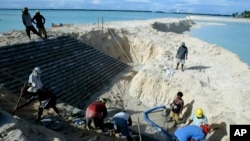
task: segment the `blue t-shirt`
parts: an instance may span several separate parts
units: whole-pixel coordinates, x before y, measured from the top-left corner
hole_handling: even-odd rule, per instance
[[[182,46],[180,47],[179,47],[177,51],[177,55],[178,59],[184,60],[187,54],[188,54],[188,50],[187,47],[183,46]]]
[[[193,138],[196,141],[201,141],[205,136],[204,132],[202,130],[199,126],[193,125],[189,125],[185,126],[176,130],[174,133],[174,134],[178,139],[180,141],[189,141]]]

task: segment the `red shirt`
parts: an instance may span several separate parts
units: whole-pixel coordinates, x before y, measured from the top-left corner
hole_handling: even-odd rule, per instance
[[[91,118],[95,117],[98,118],[105,118],[107,115],[107,109],[105,105],[105,104],[100,101],[96,101],[92,103],[87,107],[86,112],[86,117]]]

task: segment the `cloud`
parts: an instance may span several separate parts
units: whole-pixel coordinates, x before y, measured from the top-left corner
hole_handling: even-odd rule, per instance
[[[201,4],[201,2],[205,3],[203,2],[205,1],[197,0],[183,0],[183,2],[190,4]]]
[[[250,5],[249,0],[243,0],[239,1],[235,0],[210,0],[206,1],[202,0],[178,0],[174,1],[171,1],[171,3],[167,2],[165,2],[169,5],[165,7],[166,11],[173,12],[179,11],[180,12],[195,13],[214,14],[231,14],[234,12],[238,11],[242,11],[241,9],[247,9],[249,10]]]
[[[95,4],[100,4],[101,2],[101,0],[92,0],[92,3]]]
[[[241,12],[245,10],[249,10],[250,5],[249,0],[205,0],[207,1],[201,0],[31,0],[16,0],[11,0],[3,1],[5,0],[0,0],[0,8],[23,8],[25,5],[31,9],[42,9],[46,8],[51,9],[101,9],[124,10],[149,10],[156,11],[175,12],[179,10],[181,12],[195,13],[222,14],[230,14],[234,12]]]
[[[152,2],[149,0],[125,0],[128,2],[134,2],[147,3]]]

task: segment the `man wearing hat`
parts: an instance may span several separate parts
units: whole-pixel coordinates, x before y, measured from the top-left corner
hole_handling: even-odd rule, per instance
[[[185,45],[185,42],[182,42],[180,47],[178,48],[176,56],[177,60],[177,64],[176,69],[177,70],[179,66],[179,64],[181,64],[181,68],[183,72],[184,70],[185,58],[187,61],[188,55],[188,49]]]
[[[36,93],[43,88],[43,83],[41,81],[40,77],[41,73],[41,69],[39,67],[35,67],[32,72],[29,76],[29,78],[28,82],[30,87],[28,88],[28,92],[35,93]]]
[[[88,106],[86,110],[85,115],[86,124],[89,129],[92,129],[91,124],[93,120],[95,128],[99,128],[98,127],[103,131],[101,132],[105,132],[104,127],[104,119],[107,115],[107,109],[105,103],[106,105],[107,99],[103,98],[101,98],[98,100],[93,102]]]
[[[188,124],[193,125],[199,126],[204,124],[208,124],[208,122],[207,117],[203,114],[203,110],[201,108],[197,108],[195,111],[195,115],[194,113],[188,120],[186,124],[186,125],[190,125]]]
[[[41,81],[40,77],[41,73],[42,73],[40,68],[39,67],[35,67],[32,71],[32,72],[29,76],[28,84],[24,87],[26,88],[22,88],[21,91],[24,94],[31,95],[31,96],[26,102],[19,106],[17,108],[13,113],[15,113],[17,109],[20,109],[28,105],[37,99],[40,103],[40,105],[38,108],[38,110],[36,122],[40,122],[41,118],[42,118],[43,110],[46,109],[53,108],[55,112],[59,115],[59,111],[57,107],[56,108],[57,97],[54,95],[52,93],[49,89],[46,88],[46,89],[43,88],[43,84]]]

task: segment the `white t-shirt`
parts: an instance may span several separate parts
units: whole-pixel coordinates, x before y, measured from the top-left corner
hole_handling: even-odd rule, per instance
[[[113,118],[120,118],[126,120],[130,119],[129,118],[129,114],[125,112],[118,112],[120,113],[115,114]]]
[[[41,83],[40,76],[39,75],[35,73],[31,73],[29,77],[29,79],[28,83],[31,83],[31,87],[29,88],[28,89],[29,92],[37,92],[37,90],[42,88],[43,86],[42,81]]]

